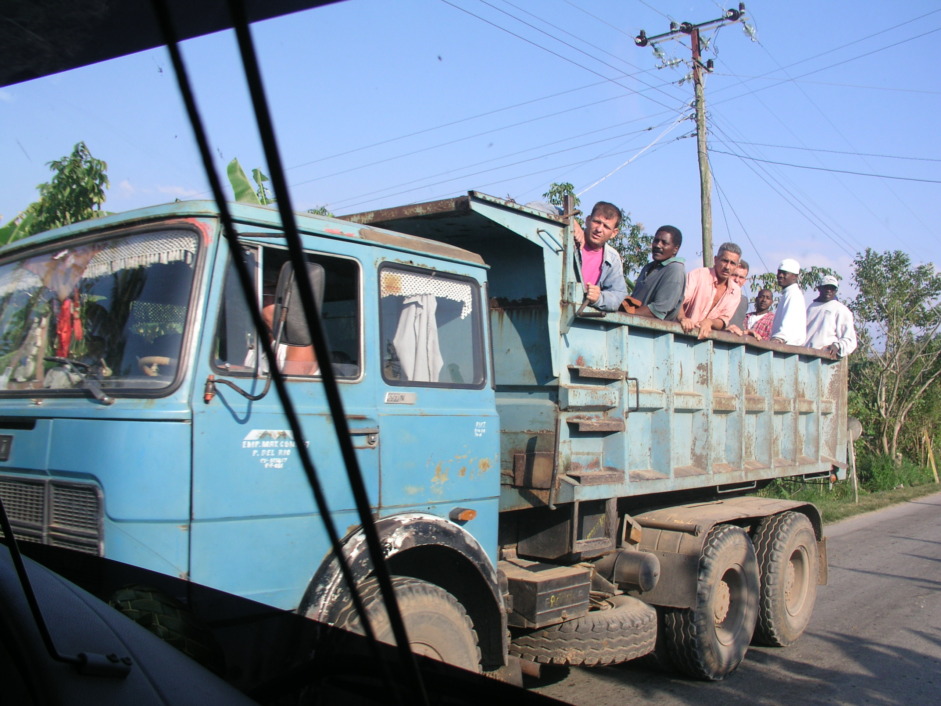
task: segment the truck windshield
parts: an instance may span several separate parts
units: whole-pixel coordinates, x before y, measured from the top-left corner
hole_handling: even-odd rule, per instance
[[[182,337],[191,293],[198,242],[194,231],[175,229],[114,236],[107,239],[60,247],[0,263],[0,395],[28,392],[31,396],[82,393],[153,391],[170,386],[180,368]]]

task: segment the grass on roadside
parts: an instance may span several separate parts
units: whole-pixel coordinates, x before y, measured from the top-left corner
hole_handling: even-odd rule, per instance
[[[774,497],[811,502],[818,507],[826,524],[832,523],[853,516],[876,510],[926,495],[941,492],[941,486],[933,483],[872,492],[860,487],[858,504],[854,502],[853,490],[851,480],[840,481],[831,488],[825,482],[822,486],[793,481],[778,481],[763,490],[760,494],[767,497]]]
[[[762,496],[813,502],[819,509],[826,524],[937,492],[941,492],[941,485],[934,483],[933,475],[928,469],[906,461],[895,463],[885,457],[875,456],[860,459],[858,466],[859,480],[859,503],[855,502],[852,480],[847,479],[831,486],[827,481],[806,481],[802,479],[783,479],[775,481],[760,492]]]

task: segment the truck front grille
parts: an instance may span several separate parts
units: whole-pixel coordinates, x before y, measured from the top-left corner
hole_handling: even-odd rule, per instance
[[[0,482],[0,498],[3,502],[15,536],[20,540],[67,548],[96,555],[102,555],[102,505],[100,490],[93,485],[52,481],[2,478]]]

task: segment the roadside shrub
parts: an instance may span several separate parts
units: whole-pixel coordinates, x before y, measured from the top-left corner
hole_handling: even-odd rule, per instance
[[[896,460],[884,455],[875,455],[860,458],[857,465],[860,485],[870,492],[876,492],[894,489],[900,487],[909,487],[924,484],[933,481],[931,471],[904,458]]]
[[[823,479],[807,480],[796,478],[791,479],[786,478],[773,480],[770,484],[758,492],[758,496],[810,502],[818,505],[824,502],[853,502],[853,490],[850,480],[840,481],[832,485]]]

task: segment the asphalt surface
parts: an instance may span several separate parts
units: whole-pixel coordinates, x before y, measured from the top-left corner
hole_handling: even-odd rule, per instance
[[[740,704],[941,704],[941,494],[934,494],[825,527],[830,568],[828,585],[818,587],[816,610],[807,631],[798,642],[787,648],[751,648],[739,668],[720,683],[696,682],[637,663],[597,669],[558,669],[528,683],[535,691],[572,704],[598,706],[638,703],[661,705],[690,704],[701,706]]]

